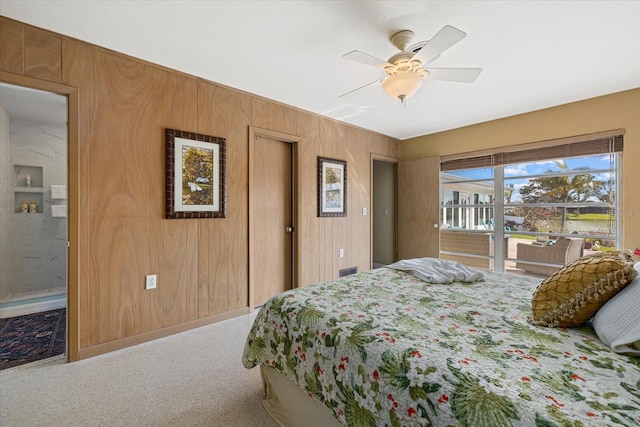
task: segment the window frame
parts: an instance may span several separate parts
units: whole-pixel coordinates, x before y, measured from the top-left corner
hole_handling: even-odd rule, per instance
[[[440,212],[440,224],[444,227],[443,217],[448,209],[461,208],[462,204],[443,205],[443,196],[446,191],[453,192],[451,185],[482,181],[493,181],[493,199],[490,205],[474,203],[463,206],[475,210],[467,215],[476,216],[479,208],[493,210],[493,224],[504,224],[505,209],[511,207],[565,207],[569,204],[573,207],[587,206],[592,207],[611,207],[611,203],[602,202],[564,203],[505,203],[505,186],[507,182],[519,178],[511,175],[505,179],[504,166],[546,160],[559,160],[603,154],[615,156],[613,169],[589,170],[589,174],[615,171],[615,199],[613,203],[615,214],[615,235],[577,234],[598,240],[615,240],[616,249],[622,248],[622,218],[621,214],[622,196],[622,160],[624,131],[619,129],[600,133],[517,145],[495,149],[465,153],[441,157],[439,202]],[[491,169],[493,177],[480,179],[462,179],[443,182],[442,175],[449,171],[482,168]],[[496,272],[504,272],[505,261],[517,261],[507,256],[503,245],[494,245],[492,255],[488,256]],[[513,232],[502,227],[493,228],[488,232],[493,233],[493,241],[500,241],[513,234],[540,236],[549,235],[544,232],[522,231]],[[529,179],[548,176],[576,176],[576,171],[545,174],[523,175],[520,179]],[[558,232],[553,236],[564,237],[576,237],[576,233]],[[487,230],[464,229],[468,232],[486,233]],[[457,254],[449,252],[440,251],[441,254]],[[563,153],[563,157],[545,157],[558,155]],[[471,194],[472,202],[476,196]]]

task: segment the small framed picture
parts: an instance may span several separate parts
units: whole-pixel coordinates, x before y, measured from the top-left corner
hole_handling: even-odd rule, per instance
[[[226,140],[222,138],[166,128],[166,219],[195,218],[226,218]]]
[[[322,157],[318,157],[318,217],[339,217],[347,215],[346,203],[347,177],[347,162],[340,160]]]

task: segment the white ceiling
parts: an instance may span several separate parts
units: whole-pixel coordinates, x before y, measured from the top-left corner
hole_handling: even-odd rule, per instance
[[[0,14],[24,22],[271,99],[302,109],[401,139],[432,133],[602,95],[640,87],[640,1],[155,1],[44,1],[0,0]],[[469,84],[427,80],[417,94],[408,100],[406,110],[383,92],[381,87],[374,87],[346,101],[338,96],[384,76],[379,69],[343,59],[342,55],[352,50],[359,50],[386,60],[396,52],[388,37],[399,30],[409,29],[417,33],[414,42],[428,40],[445,25],[451,25],[467,33],[467,37],[429,64],[434,67],[482,67],[483,72],[475,83]]]

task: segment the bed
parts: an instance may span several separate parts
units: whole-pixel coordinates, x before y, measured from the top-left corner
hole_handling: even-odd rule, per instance
[[[531,312],[531,297],[541,280],[524,276],[483,272],[480,279],[472,282],[430,283],[420,279],[410,272],[389,268],[381,268],[285,292],[272,298],[258,311],[243,352],[243,364],[248,368],[260,366],[265,392],[264,407],[280,425],[321,426],[341,425],[364,426],[539,426],[640,425],[640,358],[616,353],[600,340],[590,324],[572,328],[550,328],[531,325],[527,319]]]

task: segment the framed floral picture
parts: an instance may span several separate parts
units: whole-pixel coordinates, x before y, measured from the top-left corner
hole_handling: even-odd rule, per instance
[[[166,219],[193,218],[226,218],[226,140],[222,138],[166,128]]]
[[[318,217],[339,217],[347,215],[346,203],[347,175],[347,162],[340,160],[322,157],[318,157]]]

